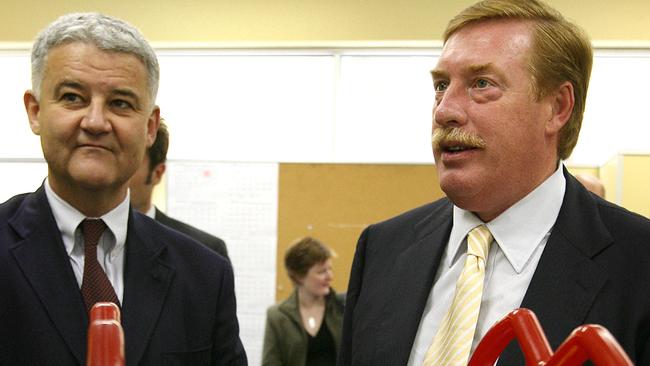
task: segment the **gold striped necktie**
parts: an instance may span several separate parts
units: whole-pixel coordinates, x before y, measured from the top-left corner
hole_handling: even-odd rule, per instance
[[[489,230],[484,224],[473,229],[468,235],[467,241],[468,249],[466,261],[462,272],[456,284],[456,291],[451,306],[444,317],[436,334],[425,356],[423,366],[463,366],[467,365],[480,309],[485,273],[485,265],[489,248],[493,238]]]

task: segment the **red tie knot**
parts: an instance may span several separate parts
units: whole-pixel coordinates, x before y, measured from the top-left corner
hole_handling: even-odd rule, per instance
[[[105,229],[106,225],[103,220],[99,219],[84,219],[81,224],[82,226],[82,231],[86,245],[97,245],[98,241]]]

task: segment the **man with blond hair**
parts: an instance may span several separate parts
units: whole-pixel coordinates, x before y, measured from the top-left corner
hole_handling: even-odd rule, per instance
[[[591,195],[562,165],[576,144],[581,125],[592,63],[592,46],[583,31],[549,6],[537,0],[485,0],[468,7],[451,20],[444,33],[442,54],[432,72],[434,95],[432,146],[440,185],[447,197],[367,228],[360,237],[351,270],[339,365],[401,365],[424,366],[466,365],[480,340],[495,322],[516,308],[525,307],[535,312],[554,350],[573,330],[584,323],[598,323],[609,329],[637,365],[650,365],[650,284],[650,224],[649,220]],[[498,365],[523,365],[525,361],[514,343],[499,357]]]

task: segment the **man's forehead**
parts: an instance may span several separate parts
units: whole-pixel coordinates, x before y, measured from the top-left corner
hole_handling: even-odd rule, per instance
[[[486,21],[470,24],[453,33],[445,43],[440,58],[431,74],[438,75],[447,72],[449,67],[462,65],[463,70],[472,73],[493,69],[496,65],[508,60],[521,59],[529,54],[532,44],[532,36],[528,22],[508,20],[501,20],[497,21]]]
[[[514,19],[494,19],[470,23],[451,34],[444,44],[442,54],[453,52],[458,49],[471,48],[479,49],[484,48],[488,50],[504,47],[513,47],[519,49],[529,48],[533,42],[531,22],[529,21]]]
[[[55,47],[50,50],[46,64],[43,77],[44,82],[52,84],[53,88],[68,87],[84,88],[92,84],[101,86],[119,94],[147,94],[148,77],[146,67],[138,57],[129,53],[109,51],[102,50],[91,44],[76,42]]]

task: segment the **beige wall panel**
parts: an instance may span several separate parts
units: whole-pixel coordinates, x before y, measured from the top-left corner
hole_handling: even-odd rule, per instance
[[[0,42],[24,42],[32,40],[37,31],[59,15],[75,11],[101,11],[135,23],[151,41],[183,41],[204,42],[227,41],[321,41],[344,40],[348,41],[389,40],[437,40],[450,17],[474,1],[464,0],[331,0],[327,1],[319,0],[194,0],[190,1],[164,0],[117,1],[87,0],[3,0],[0,15]],[[550,0],[551,4],[583,26],[594,40],[650,40],[650,2],[646,0],[628,0],[621,2],[606,0]]]
[[[610,201],[620,205],[621,204],[619,194],[618,192],[619,188],[618,180],[619,180],[619,169],[621,166],[620,159],[621,158],[617,156],[612,158],[604,165],[600,169],[600,177],[605,187],[605,198]]]
[[[429,165],[328,164],[281,164],[279,172],[279,193],[277,269],[277,300],[285,299],[293,289],[285,271],[283,260],[285,251],[292,242],[303,236],[310,235],[322,241],[339,255],[333,262],[335,278],[333,284],[335,290],[346,291],[351,265],[358,237],[364,228],[370,224],[384,220],[410,209],[444,196],[439,188],[435,166]]]
[[[650,218],[650,195],[648,187],[648,182],[650,182],[650,155],[623,155],[623,162],[624,166],[623,177],[623,206],[628,209]]]
[[[593,176],[599,177],[599,168],[597,167],[575,167],[567,166],[567,170],[573,175],[582,174],[595,175]]]

